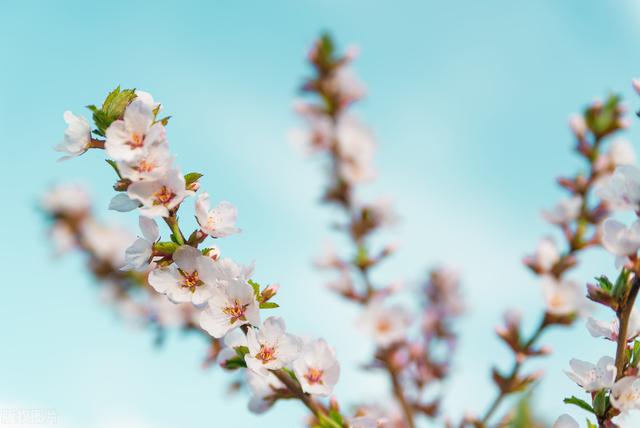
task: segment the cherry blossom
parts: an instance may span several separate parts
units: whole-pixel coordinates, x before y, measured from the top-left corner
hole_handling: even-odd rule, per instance
[[[149,283],[157,292],[165,294],[175,303],[191,302],[195,305],[203,305],[216,289],[214,262],[209,258],[202,255],[200,251],[193,247],[185,245],[178,248],[173,255],[174,264],[167,267],[154,269],[149,276]]]
[[[550,210],[546,211],[542,211],[543,218],[553,224],[566,224],[574,220],[579,216],[582,203],[582,198],[579,196],[575,196],[568,199],[561,200],[557,205]]]
[[[622,210],[637,210],[640,206],[640,171],[637,167],[630,165],[623,165],[616,168],[613,174],[605,179],[600,181],[595,189],[595,194],[609,204],[613,209]]]
[[[611,404],[617,409],[623,412],[636,409],[640,409],[640,378],[633,376],[627,376],[618,380],[613,386],[610,397]]]
[[[574,418],[567,414],[563,414],[555,421],[552,427],[553,428],[579,428],[579,424],[576,422]]]
[[[126,265],[122,269],[129,270],[146,270],[149,266],[153,252],[153,245],[160,239],[159,229],[157,223],[153,220],[143,216],[139,216],[139,225],[142,233],[142,237],[138,237],[130,247],[125,251],[125,261]]]
[[[247,370],[246,375],[247,379],[247,383],[252,394],[248,406],[250,412],[258,414],[263,413],[271,407],[275,401],[276,394],[276,390],[281,389],[286,389],[284,384],[272,373],[268,372],[263,376],[251,370]]]
[[[339,378],[340,372],[340,366],[336,359],[334,349],[328,345],[324,339],[317,339],[305,345],[300,356],[293,363],[293,368],[304,392],[315,395],[326,396],[330,395]]]
[[[550,271],[560,259],[560,252],[554,239],[550,238],[544,238],[539,241],[534,253],[532,255],[525,258],[524,262],[528,265],[536,269],[540,272],[545,273]]]
[[[611,321],[605,321],[597,320],[592,317],[589,317],[586,324],[587,329],[593,337],[601,337],[613,341],[617,341],[619,332],[619,321],[617,317],[612,319]],[[631,340],[640,334],[640,315],[635,309],[631,312],[627,329],[627,340]]]
[[[173,159],[166,144],[152,146],[142,154],[131,161],[121,161],[117,162],[118,169],[123,178],[127,178],[133,181],[151,180],[160,178],[170,170]]]
[[[239,326],[247,324],[258,326],[260,323],[260,319],[258,305],[252,287],[244,281],[240,280],[231,280],[225,286],[221,286],[214,288],[205,308],[200,317],[200,326],[212,336],[216,338],[221,338],[229,331]]]
[[[78,215],[82,215],[88,212],[91,206],[91,201],[88,193],[84,186],[72,183],[54,186],[50,189],[42,196],[41,205],[46,211],[54,213],[74,216]]]
[[[143,215],[149,217],[159,216],[168,217],[171,210],[178,206],[185,197],[189,196],[192,192],[185,190],[185,179],[179,171],[175,170],[171,170],[164,176],[156,180],[144,181],[135,182],[129,185],[128,190],[129,197],[138,201],[142,204],[139,212]]]
[[[567,376],[588,392],[592,392],[607,388],[611,388],[614,384],[617,372],[614,359],[605,355],[598,361],[597,365],[584,361],[573,358],[570,362],[571,371],[565,371]]]
[[[402,306],[396,305],[397,306],[384,307],[380,301],[374,301],[365,308],[358,322],[358,327],[372,337],[378,346],[385,348],[395,343],[403,340],[411,323],[411,316]]]
[[[210,209],[209,194],[205,192],[198,197],[195,204],[196,218],[203,232],[215,238],[225,237],[240,232],[240,229],[236,228],[235,224],[237,217],[237,210],[235,206],[229,202],[225,201],[220,202],[215,208]]]
[[[582,289],[576,282],[568,280],[559,281],[549,275],[545,275],[542,279],[542,288],[547,312],[554,315],[563,316],[569,316],[580,312],[585,307],[585,302]]]
[[[64,134],[64,140],[54,147],[56,151],[68,154],[60,159],[63,160],[78,156],[86,152],[89,148],[91,141],[91,126],[87,120],[83,117],[74,115],[71,111],[66,111],[63,116],[68,126]]]
[[[342,117],[339,122],[336,130],[340,160],[339,169],[343,178],[352,184],[366,182],[372,180],[376,174],[373,164],[373,159],[375,152],[375,143],[371,131],[356,119],[350,116]]]
[[[636,221],[629,227],[614,219],[609,218],[604,221],[602,228],[602,244],[607,251],[617,256],[627,256],[636,254],[640,246],[640,220]]]
[[[116,161],[132,162],[137,160],[144,156],[151,147],[158,145],[166,144],[165,130],[162,124],[158,122],[154,122],[154,114],[150,106],[143,99],[135,98],[125,110],[123,120],[116,120],[106,129],[106,137],[105,148],[109,156]]]
[[[285,321],[278,317],[269,317],[264,321],[262,326],[258,332],[254,329],[249,329],[247,333],[247,338],[249,353],[245,355],[245,360],[248,368],[260,374],[266,375],[269,370],[273,370],[281,368],[288,364],[297,357],[301,347],[299,338],[285,332]]]

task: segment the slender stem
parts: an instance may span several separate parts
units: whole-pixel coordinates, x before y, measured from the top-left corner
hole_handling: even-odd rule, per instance
[[[385,355],[383,361],[389,374],[392,383],[394,396],[395,396],[401,407],[404,414],[404,418],[407,424],[408,428],[415,428],[414,415],[413,409],[411,405],[408,401],[404,393],[404,390],[397,373],[392,364]]]
[[[297,398],[311,411],[318,420],[331,424],[336,428],[342,428],[341,425],[332,419],[327,417],[326,413],[318,403],[309,395],[304,392],[296,380],[295,380],[287,373],[283,369],[271,370],[274,374],[296,398]]]
[[[483,425],[487,424],[499,406],[509,393],[501,390],[499,393],[490,405],[481,420]],[[532,335],[523,346],[523,349],[527,350],[533,346],[540,337],[548,325],[547,317],[545,315]],[[507,379],[510,382],[514,381],[517,377],[522,366],[522,362],[516,359]]]
[[[617,371],[617,379],[624,377],[625,359],[625,353],[627,341],[629,320],[631,315],[632,310],[640,288],[640,279],[634,275],[629,293],[627,298],[620,306],[617,312],[617,316],[619,321],[619,330],[617,342],[615,363]]]
[[[178,221],[174,214],[169,217],[164,217],[164,220],[171,230],[176,240],[179,245],[185,245],[185,239],[183,234],[179,227]]]

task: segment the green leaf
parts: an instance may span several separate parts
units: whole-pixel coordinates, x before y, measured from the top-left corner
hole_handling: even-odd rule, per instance
[[[615,284],[613,287],[612,294],[614,298],[619,299],[625,295],[627,291],[628,280],[629,276],[629,271],[626,269],[624,267],[616,280]]]
[[[224,368],[229,370],[233,370],[241,368],[246,368],[247,366],[244,357],[234,357],[229,359],[224,362]]]
[[[120,119],[123,115],[126,108],[136,96],[134,89],[125,89],[121,90],[120,85],[107,95],[100,109],[99,109],[94,105],[87,106],[93,113],[93,118],[96,128],[95,133],[99,135],[104,136],[107,128],[116,120]]]
[[[608,291],[610,291],[613,289],[613,285],[607,276],[603,275],[595,278],[599,285],[601,289]]]
[[[289,369],[290,368],[283,367],[282,370],[288,374],[291,378],[297,381],[297,378],[293,370]]]
[[[156,121],[159,122],[164,126],[166,126],[168,124],[169,120],[172,116],[167,116],[162,118]]]
[[[596,394],[593,400],[593,408],[596,415],[601,416],[605,414],[607,407],[607,399],[605,390],[599,390]]]
[[[256,282],[251,279],[249,279],[248,282],[252,287],[254,292],[254,295],[257,297],[260,293],[260,284]]]
[[[636,367],[638,364],[640,357],[640,342],[636,340],[634,343],[632,352],[631,365],[632,367]]]
[[[122,178],[121,174],[117,166],[116,162],[110,159],[106,159],[105,161],[111,166],[116,173],[121,180]]]
[[[562,401],[566,404],[572,404],[577,406],[589,412],[594,413],[595,413],[593,408],[586,402],[585,401],[574,396],[569,397],[571,398],[566,398]]]
[[[249,350],[247,346],[239,346],[234,348],[235,351],[238,356],[244,358],[245,355],[249,353]]]
[[[280,306],[276,303],[272,302],[264,302],[259,304],[260,309],[272,309],[277,308]]]
[[[187,188],[192,184],[198,181],[198,180],[204,175],[196,172],[192,172],[190,173],[189,173],[184,176]]]

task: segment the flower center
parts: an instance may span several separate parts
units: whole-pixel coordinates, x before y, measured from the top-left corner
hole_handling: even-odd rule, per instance
[[[199,279],[199,275],[197,271],[195,271],[192,273],[188,273],[181,271],[181,275],[183,276],[182,287],[188,288],[193,292],[196,290],[194,289],[204,283]]]
[[[376,326],[376,330],[380,333],[386,333],[390,331],[392,326],[391,323],[388,319],[382,319],[377,322]]]
[[[275,360],[276,356],[275,357],[276,352],[275,348],[266,346],[261,344],[260,351],[256,354],[256,358],[262,361],[263,363],[267,363],[273,360]]]
[[[136,133],[132,133],[129,140],[126,144],[133,150],[134,149],[138,149],[143,147],[144,145],[144,135],[143,135]]]
[[[214,215],[209,214],[207,218],[206,227],[207,229],[214,230],[216,225],[216,220]]]
[[[230,320],[230,325],[239,320],[246,320],[245,315],[246,310],[249,305],[242,305],[237,299],[231,305],[224,308],[222,312],[229,316]]]
[[[140,161],[136,167],[137,172],[146,173],[153,171],[156,167],[155,163],[152,162],[144,159]]]
[[[160,190],[154,193],[154,205],[166,205],[177,195],[172,191],[165,185],[163,185]]]
[[[321,384],[323,383],[322,378],[323,374],[323,370],[315,369],[317,368],[309,368],[305,374],[304,377],[308,382],[310,384]]]

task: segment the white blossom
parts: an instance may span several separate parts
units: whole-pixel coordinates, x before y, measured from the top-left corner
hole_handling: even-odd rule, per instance
[[[125,193],[117,193],[111,200],[108,209],[120,212],[127,212],[131,211],[140,207],[140,202],[136,200],[132,199]]]
[[[119,227],[99,224],[91,220],[89,220],[82,223],[81,228],[82,237],[85,243],[94,256],[100,261],[108,263],[115,268],[121,268],[124,264],[124,258],[126,249],[135,238],[126,230]]]
[[[550,210],[543,210],[542,215],[544,219],[553,224],[566,224],[578,218],[582,204],[582,197],[578,196],[574,196],[570,198],[561,200],[557,205]]]
[[[229,202],[225,201],[220,202],[215,208],[210,209],[209,194],[205,192],[198,197],[195,204],[196,219],[203,232],[215,238],[225,237],[239,232],[241,230],[235,227],[237,216],[237,210],[235,206]]]
[[[613,208],[619,210],[638,210],[640,203],[640,170],[634,166],[630,165],[623,165],[617,167],[613,174],[598,183],[595,188],[594,193]]]
[[[78,156],[86,152],[90,146],[91,140],[91,127],[88,121],[83,117],[74,115],[71,111],[65,111],[63,117],[68,126],[67,127],[64,134],[64,138],[59,144],[54,147],[56,151],[68,154],[60,159],[63,160]]]
[[[293,363],[293,368],[304,392],[315,395],[326,396],[330,395],[339,378],[340,370],[339,364],[336,359],[334,349],[328,345],[324,339],[317,339],[305,345],[300,356]]]
[[[135,91],[136,99],[142,102],[148,106],[152,111],[157,109],[161,110],[161,103],[155,102],[155,101],[152,95],[148,92],[136,89]]]
[[[42,196],[41,202],[42,208],[51,213],[69,215],[81,215],[90,211],[91,205],[91,201],[89,195],[84,186],[78,184],[68,183],[54,186],[50,189]]]
[[[635,409],[640,409],[640,378],[633,376],[627,376],[618,380],[613,386],[610,397],[611,405],[622,412]]]
[[[200,324],[202,328],[215,338],[223,337],[226,333],[235,328],[242,325],[247,324],[258,326],[260,322],[258,303],[257,302],[252,288],[247,282],[240,280],[232,280],[224,286],[219,286],[213,289],[213,293],[208,301],[207,306],[200,316]]]
[[[152,219],[140,215],[139,220],[139,225],[143,236],[137,238],[134,242],[125,252],[125,265],[122,270],[146,270],[149,266],[153,252],[153,245],[160,239],[159,229],[157,223]]]
[[[245,355],[245,360],[248,368],[258,373],[265,375],[271,370],[279,369],[287,365],[298,356],[300,349],[300,342],[298,338],[290,334],[286,333],[286,329],[284,319],[277,317],[269,317],[264,321],[262,326],[258,332],[254,329],[249,329],[247,333],[247,338],[249,353]]]
[[[252,394],[248,406],[250,412],[258,414],[263,413],[273,405],[276,390],[281,389],[286,389],[285,385],[272,373],[268,372],[266,376],[261,375],[247,369],[246,373],[247,379],[247,383]]]
[[[605,356],[598,361],[597,365],[584,361],[573,358],[570,362],[571,371],[565,371],[567,376],[588,392],[592,392],[600,390],[604,388],[611,388],[615,381],[617,371],[613,358]]]
[[[128,197],[139,201],[142,205],[140,209],[141,214],[148,217],[160,216],[165,217],[169,217],[169,211],[179,205],[191,192],[185,189],[185,180],[182,174],[176,170],[171,170],[164,176],[156,180],[134,182],[128,186]]]
[[[544,272],[549,272],[560,259],[560,253],[554,239],[550,238],[544,238],[539,241],[534,253],[534,254],[526,259],[527,262]]]
[[[155,118],[151,108],[143,99],[135,98],[125,110],[123,120],[116,120],[107,128],[106,133],[105,149],[109,157],[117,161],[133,162],[142,157],[148,152],[149,148],[153,146],[166,144],[165,129],[161,123],[154,123]]]
[[[579,428],[579,424],[576,422],[574,418],[567,414],[563,414],[555,421],[552,427],[553,428]]]
[[[617,317],[607,321],[597,320],[589,316],[586,326],[588,330],[593,337],[601,337],[613,341],[617,341],[619,333],[619,321]],[[633,309],[630,315],[627,333],[627,340],[633,339],[640,334],[640,317],[638,312],[634,309]]]
[[[604,221],[602,228],[602,244],[607,251],[617,256],[627,256],[636,254],[640,246],[640,220],[636,221],[629,227],[614,219],[609,218]]]
[[[338,142],[339,160],[339,170],[342,177],[351,184],[363,183],[372,180],[376,174],[373,164],[373,160],[375,152],[375,144],[373,136],[370,130],[354,118],[348,116],[341,119],[338,123],[336,131],[336,137]]]
[[[636,155],[633,146],[629,140],[622,138],[618,138],[612,142],[611,146],[608,153],[607,153],[610,163],[615,166],[626,165],[632,165],[636,163]]]
[[[72,249],[76,244],[76,238],[73,232],[67,224],[63,222],[55,222],[50,231],[50,236],[53,242],[55,250],[55,255],[60,255]]]
[[[375,301],[367,305],[358,321],[358,327],[372,337],[378,346],[385,348],[404,339],[408,328],[411,322],[411,316],[404,308],[398,305],[394,306],[384,307],[380,301]]]
[[[131,161],[121,161],[117,162],[118,169],[123,178],[127,178],[134,182],[145,180],[152,180],[160,178],[166,174],[171,168],[173,158],[166,144],[158,144],[150,147],[139,156]]]
[[[561,316],[565,316],[575,314],[581,312],[585,305],[584,294],[582,289],[576,282],[568,280],[559,281],[549,275],[544,275],[541,283],[547,312],[554,315]]]
[[[196,248],[184,245],[175,250],[173,257],[174,264],[167,267],[154,269],[149,275],[148,282],[156,291],[167,295],[170,300],[176,303],[191,302],[195,305],[202,305],[214,292],[216,288],[214,262],[209,258],[203,255]]]
[[[231,259],[227,258],[217,260],[214,264],[214,268],[216,281],[220,286],[225,286],[232,282],[237,281],[245,282],[249,280],[253,273],[255,265],[253,264],[245,266],[237,263]]]

